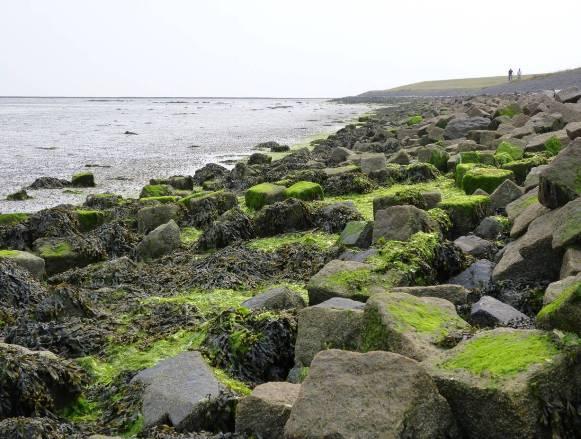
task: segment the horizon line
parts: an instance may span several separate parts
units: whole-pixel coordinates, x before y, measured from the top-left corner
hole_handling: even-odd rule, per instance
[[[35,95],[0,95],[0,99],[9,98],[28,98],[51,99],[69,98],[88,99],[148,99],[152,98],[161,99],[336,99],[336,97],[302,97],[264,96],[83,96],[45,95],[41,96]]]

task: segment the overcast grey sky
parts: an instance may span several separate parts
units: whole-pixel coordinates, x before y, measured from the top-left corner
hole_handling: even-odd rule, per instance
[[[537,73],[581,66],[579,23],[581,0],[497,0],[479,1],[457,0],[360,0],[356,1],[324,0],[0,0],[0,95],[127,96],[257,96],[330,97],[356,94],[371,89],[382,89],[422,80],[497,75],[504,75],[509,66],[522,68],[524,73]]]

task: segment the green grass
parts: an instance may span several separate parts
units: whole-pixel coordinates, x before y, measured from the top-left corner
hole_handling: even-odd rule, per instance
[[[369,193],[363,194],[350,194],[338,196],[327,197],[326,201],[330,203],[335,202],[353,201],[356,207],[366,220],[373,220],[373,199],[389,195],[395,195],[396,193],[412,189],[422,192],[432,192],[436,191],[441,193],[443,200],[459,197],[460,198],[467,197],[465,193],[454,185],[454,181],[444,176],[441,176],[434,180],[429,182],[410,184],[395,184],[389,187],[382,187]]]
[[[0,226],[3,225],[14,225],[22,222],[28,219],[29,215],[25,213],[8,213],[6,214],[0,214]]]
[[[507,76],[496,76],[492,77],[461,78],[455,79],[424,81],[405,85],[390,89],[385,91],[423,91],[438,90],[461,89],[477,89],[504,84],[508,82]],[[522,80],[531,79],[539,75],[523,75]]]
[[[310,231],[312,232],[293,233],[289,233],[266,238],[255,239],[248,242],[247,245],[250,248],[267,252],[274,252],[283,246],[297,244],[316,247],[322,250],[326,250],[336,245],[339,237],[337,234],[330,234],[318,231]]]
[[[463,344],[463,348],[453,357],[444,362],[441,366],[450,370],[463,369],[477,375],[486,374],[494,378],[510,376],[526,371],[530,366],[548,361],[560,351],[548,335],[524,332],[507,333],[484,335],[473,339]]]

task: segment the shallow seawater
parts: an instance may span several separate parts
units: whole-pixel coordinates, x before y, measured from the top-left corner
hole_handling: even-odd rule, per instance
[[[0,212],[30,212],[64,203],[82,203],[89,192],[112,192],[135,198],[149,179],[180,175],[191,175],[206,163],[215,162],[230,167],[234,161],[250,154],[257,143],[272,140],[291,145],[305,141],[320,133],[332,133],[360,114],[369,110],[370,106],[337,104],[318,99],[262,99],[142,98],[98,99],[84,98],[0,98]],[[27,191],[34,198],[26,201],[6,201],[5,196],[32,183],[37,177],[48,176],[69,179],[76,172],[88,170],[95,174],[98,187],[70,193],[59,190]],[[137,133],[131,136],[126,131]]]

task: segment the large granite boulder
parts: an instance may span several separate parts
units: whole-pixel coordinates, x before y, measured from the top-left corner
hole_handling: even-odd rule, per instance
[[[467,118],[460,118],[451,120],[446,126],[444,133],[444,138],[451,140],[466,137],[471,130],[484,130],[488,129],[491,122],[490,119],[483,117],[469,117]]]
[[[495,248],[494,244],[487,240],[479,237],[475,235],[469,235],[465,236],[458,237],[453,243],[463,251],[463,252],[468,254],[477,258],[486,258],[491,256]]]
[[[458,434],[446,400],[440,396],[434,383],[429,376],[415,361],[397,354],[388,352],[372,352],[364,354],[331,349],[319,353],[312,363],[307,377],[302,386],[285,428],[285,439],[327,438],[400,438],[404,437],[443,438],[455,438]]]
[[[490,207],[493,212],[504,209],[508,204],[522,196],[524,193],[524,189],[515,184],[512,180],[507,179],[502,182],[490,195]]]
[[[363,303],[343,298],[332,298],[322,303],[301,310],[298,315],[298,329],[295,347],[295,367],[308,367],[316,354],[322,350],[333,348],[348,350],[357,350],[360,344],[360,339],[364,305]]]
[[[237,406],[236,411],[236,432],[251,435],[258,438],[265,439],[278,439],[283,437],[285,425],[290,415],[293,406],[299,394],[300,385],[284,382],[269,382],[255,387],[251,394],[240,401]]]
[[[144,234],[148,233],[159,226],[168,222],[171,220],[177,220],[178,216],[178,206],[174,204],[160,204],[160,205],[145,207],[141,209],[137,212],[137,216],[138,232]]]
[[[448,401],[465,437],[478,439],[575,437],[579,419],[570,408],[579,407],[581,396],[581,354],[577,346],[567,352],[550,334],[541,331],[501,328],[481,333],[449,350],[422,363],[435,380],[440,392]]]
[[[198,240],[197,247],[202,250],[215,249],[220,249],[236,242],[250,239],[256,236],[253,222],[251,218],[239,208],[236,207],[224,213],[205,230]]]
[[[578,139],[561,151],[553,161],[540,173],[539,188],[539,201],[545,206],[553,209],[561,206],[573,200],[581,195],[581,139]]]
[[[136,255],[137,259],[146,261],[160,257],[174,250],[180,246],[180,230],[177,224],[172,219],[167,223],[159,226],[145,236],[143,240],[136,246]]]
[[[550,285],[545,294],[544,306],[537,315],[537,325],[542,328],[549,329],[556,329],[581,335],[581,275],[571,276]]]
[[[363,323],[362,346],[363,351],[380,350],[395,352],[420,361],[436,353],[441,349],[452,346],[462,339],[463,333],[470,331],[470,325],[458,316],[454,304],[444,299],[429,297],[418,297],[403,293],[388,293],[373,294],[366,303]]]
[[[527,316],[511,306],[496,299],[490,296],[482,296],[480,300],[472,305],[470,317],[470,322],[477,326],[503,326],[528,324],[530,320]]]
[[[9,260],[30,272],[35,279],[40,280],[45,276],[45,260],[31,253],[23,251],[13,250],[0,250],[0,260]]]
[[[257,214],[255,218],[255,223],[256,233],[260,236],[272,236],[278,234],[287,232],[307,230],[312,226],[314,220],[312,211],[306,202],[293,198],[283,201],[264,206]]]
[[[144,392],[142,398],[142,414],[145,428],[167,423],[180,431],[197,431],[207,427],[208,420],[204,416],[210,402],[218,397],[222,388],[212,371],[206,363],[199,352],[185,352],[173,357],[162,361],[153,367],[139,372],[130,382],[144,385]]]
[[[472,264],[465,270],[459,274],[449,279],[448,283],[453,284],[460,285],[470,290],[474,289],[478,289],[482,290],[487,288],[490,284],[492,280],[492,274],[495,264],[489,260],[481,259]]]
[[[425,211],[414,206],[408,205],[390,207],[376,212],[375,217],[372,240],[375,244],[380,240],[387,240],[407,241],[413,235],[418,232],[431,232],[437,229],[437,226]]]
[[[180,202],[186,209],[184,220],[188,225],[199,228],[204,228],[208,226],[221,215],[225,212],[238,205],[238,200],[235,194],[229,192],[219,191],[217,192],[209,193],[193,194],[180,200]]]

